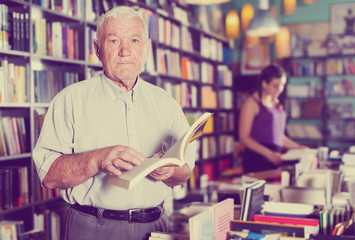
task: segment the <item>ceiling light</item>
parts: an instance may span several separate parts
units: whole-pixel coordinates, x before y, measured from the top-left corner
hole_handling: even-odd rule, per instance
[[[226,28],[226,35],[228,38],[235,39],[239,38],[240,34],[240,20],[237,11],[233,10],[232,10],[227,13],[227,14],[225,22]]]
[[[254,17],[254,9],[252,5],[250,4],[244,4],[241,11],[241,15],[242,27],[243,31],[247,30],[247,28],[251,19]]]
[[[278,23],[268,9],[269,7],[268,0],[259,0],[259,7],[253,18],[251,20],[248,27],[246,34],[250,36],[259,37],[267,37],[272,36],[279,32],[280,28]]]

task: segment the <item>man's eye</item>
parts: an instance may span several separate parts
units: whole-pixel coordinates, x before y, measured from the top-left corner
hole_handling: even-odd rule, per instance
[[[138,39],[132,39],[132,42],[135,43],[139,43],[141,41]]]
[[[111,42],[110,43],[114,44],[118,43],[118,40],[117,39],[113,39],[109,41]]]

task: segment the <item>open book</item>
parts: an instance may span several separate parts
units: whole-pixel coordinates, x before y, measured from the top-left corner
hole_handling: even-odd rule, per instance
[[[281,156],[281,159],[284,161],[289,161],[300,160],[303,156],[308,155],[313,155],[317,154],[318,149],[289,149],[286,153]]]
[[[132,170],[127,171],[123,172],[121,176],[117,176],[111,175],[108,181],[111,184],[128,189],[130,189],[142,179],[148,175],[152,171],[162,166],[167,166],[171,165],[176,166],[183,166],[185,163],[185,152],[188,144],[197,138],[201,135],[208,119],[212,116],[212,113],[206,112],[199,117],[179,140],[160,158],[145,158],[143,162],[139,166],[134,166]]]

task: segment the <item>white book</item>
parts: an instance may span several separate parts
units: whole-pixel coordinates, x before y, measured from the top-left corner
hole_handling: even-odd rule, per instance
[[[156,169],[162,166],[183,166],[185,163],[185,151],[188,144],[197,138],[202,134],[204,127],[207,121],[212,115],[212,113],[206,112],[200,116],[182,137],[160,158],[145,158],[143,162],[139,166],[134,166],[132,170],[127,171],[123,172],[121,176],[117,176],[111,175],[108,181],[111,184],[128,189],[130,189],[151,172]]]
[[[62,32],[62,26],[61,22],[52,22],[52,27],[53,45],[53,56],[55,57],[62,58],[63,56],[63,51]]]

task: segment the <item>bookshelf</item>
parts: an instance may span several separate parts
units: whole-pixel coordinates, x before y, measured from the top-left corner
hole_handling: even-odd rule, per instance
[[[322,57],[303,57],[293,58],[286,61],[286,68],[289,74],[289,82],[287,89],[286,109],[290,118],[288,122],[287,130],[291,138],[316,147],[321,146],[327,146],[331,149],[339,150],[342,152],[346,151],[354,142],[350,135],[355,133],[354,129],[355,121],[355,111],[352,99],[355,95],[354,91],[355,81],[353,56],[335,55],[330,55]]]
[[[1,132],[5,135],[5,131],[14,129],[9,138],[0,138],[0,180],[13,178],[6,176],[5,170],[14,167],[21,168],[20,181],[26,183],[20,190],[23,194],[20,203],[3,208],[3,199],[1,197],[0,220],[23,220],[26,232],[37,226],[37,219],[51,219],[58,221],[57,213],[61,213],[65,204],[58,196],[58,190],[49,191],[40,187],[31,154],[39,135],[41,124],[51,99],[65,86],[90,77],[102,70],[93,50],[92,40],[95,36],[96,27],[95,20],[103,12],[115,5],[128,5],[136,8],[149,23],[152,42],[152,49],[145,71],[141,74],[142,78],[167,90],[181,104],[189,122],[205,110],[215,113],[208,132],[201,139],[193,179],[204,173],[208,174],[210,180],[217,178],[220,172],[232,165],[232,150],[234,135],[233,91],[231,64],[224,60],[230,58],[230,48],[226,39],[213,33],[207,33],[189,24],[190,11],[188,7],[175,4],[169,5],[164,1],[159,1],[161,5],[149,0],[130,1],[126,0],[99,1],[95,0],[89,1],[76,0],[60,1],[63,5],[50,5],[51,1],[46,2],[37,0],[0,0],[0,17],[7,20],[1,22],[3,31],[8,38],[2,38],[0,44],[0,94]]]

